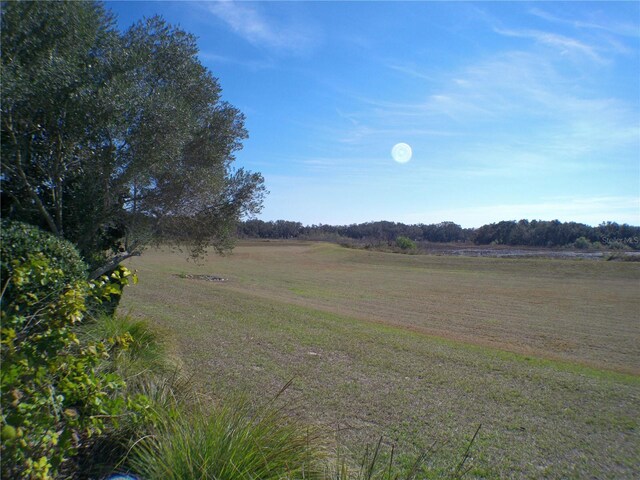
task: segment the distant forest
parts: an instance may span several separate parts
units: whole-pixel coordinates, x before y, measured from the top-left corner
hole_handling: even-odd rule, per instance
[[[337,226],[323,224],[306,226],[299,222],[281,220],[273,221],[253,220],[241,221],[238,226],[238,237],[243,238],[327,240],[332,241],[347,239],[373,243],[392,242],[402,236],[417,242],[452,243],[472,243],[478,245],[500,245],[546,247],[571,247],[583,249],[596,248],[640,250],[640,227],[612,222],[604,222],[596,227],[574,222],[547,221],[537,220],[503,221],[482,226],[478,228],[464,228],[452,222],[444,222],[436,224],[425,224],[409,225],[387,221],[383,221]]]

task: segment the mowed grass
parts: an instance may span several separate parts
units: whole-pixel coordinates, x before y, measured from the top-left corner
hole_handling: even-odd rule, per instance
[[[128,265],[138,270],[140,283],[127,291],[120,308],[149,319],[171,333],[179,356],[201,387],[221,398],[243,391],[257,400],[266,400],[294,377],[293,387],[285,394],[296,412],[308,421],[340,429],[340,440],[355,451],[383,435],[406,455],[427,449],[436,440],[439,447],[429,462],[442,472],[456,465],[479,423],[483,425],[472,451],[474,468],[468,477],[555,478],[638,478],[640,453],[639,302],[640,266],[628,263],[534,259],[530,260],[411,256],[344,249],[330,244],[270,243],[241,244],[230,257],[210,257],[202,266],[184,262],[184,256],[152,250]],[[177,277],[180,273],[215,275],[230,279],[225,284]]]

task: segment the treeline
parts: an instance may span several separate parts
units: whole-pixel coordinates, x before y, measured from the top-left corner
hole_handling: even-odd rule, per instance
[[[323,224],[306,226],[299,222],[281,220],[273,221],[265,221],[254,219],[238,223],[238,237],[243,238],[328,240],[348,239],[371,242],[391,242],[400,236],[409,238],[417,242],[454,243],[471,243],[479,245],[501,245],[547,247],[575,246],[579,248],[601,247],[610,248],[640,248],[640,227],[612,222],[604,222],[596,227],[576,222],[545,221],[537,220],[504,221],[484,225],[478,228],[464,228],[452,222],[410,225],[387,221],[383,221],[337,226]]]

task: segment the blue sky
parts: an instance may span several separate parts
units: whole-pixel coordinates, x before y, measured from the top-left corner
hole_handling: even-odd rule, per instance
[[[237,156],[237,165],[263,173],[269,193],[260,218],[296,220],[306,224],[344,224],[378,220],[423,223],[453,221],[467,228],[509,219],[558,219],[595,225],[605,220],[640,225],[640,2],[477,2],[107,2],[123,29],[145,16],[157,14],[197,36],[201,60],[221,82],[224,98],[244,112],[250,137]],[[400,141],[410,145],[414,154],[409,162],[400,164],[391,157],[391,148]]]

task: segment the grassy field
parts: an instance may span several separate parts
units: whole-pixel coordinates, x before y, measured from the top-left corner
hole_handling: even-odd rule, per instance
[[[469,258],[437,256],[412,256],[346,249],[330,244],[269,242],[241,244],[230,257],[210,257],[202,266],[185,262],[184,256],[153,250],[128,264],[139,271],[140,283],[127,291],[120,310],[146,318],[168,332],[181,359],[202,387],[220,398],[241,391],[258,400],[272,397],[292,377],[295,381],[285,396],[295,412],[307,421],[339,429],[340,440],[355,451],[367,442],[375,442],[380,434],[407,454],[423,451],[437,440],[438,449],[429,459],[434,469],[448,470],[460,458],[479,423],[483,425],[472,450],[474,467],[468,478],[638,478],[640,474],[640,295],[640,264],[578,260]],[[183,276],[216,275],[229,280],[216,283]]]

